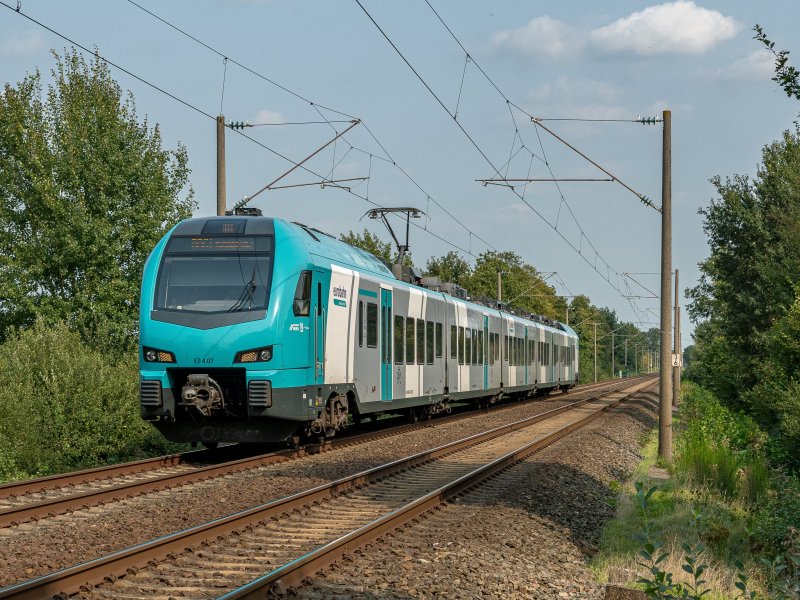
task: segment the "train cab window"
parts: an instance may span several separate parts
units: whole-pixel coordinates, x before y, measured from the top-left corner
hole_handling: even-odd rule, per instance
[[[376,303],[368,302],[367,305],[367,346],[371,348],[376,348],[378,340],[378,308]]]
[[[394,346],[395,364],[403,364],[404,360],[404,336],[405,334],[404,329],[405,319],[403,316],[395,315],[394,320]]]
[[[406,317],[406,364],[411,364],[412,366],[415,362],[415,320],[411,317]]]
[[[425,360],[425,321],[421,319],[417,319],[416,324],[417,329],[416,334],[416,352],[417,364],[424,364]]]
[[[308,270],[304,270],[300,274],[296,288],[293,303],[293,312],[294,316],[309,316],[310,312],[310,307],[312,283],[312,272]]]
[[[364,302],[359,300],[358,309],[358,341],[359,347],[363,347],[364,319]]]
[[[459,342],[458,347],[458,358],[459,364],[464,365],[465,337],[465,332],[464,327],[459,326],[458,329]]]
[[[430,321],[426,321],[426,364],[433,364],[434,360],[434,322]]]
[[[457,354],[457,349],[458,345],[457,340],[457,328],[455,325],[451,325],[450,332],[450,359],[456,359],[458,355]]]
[[[439,322],[435,322],[435,356],[440,359],[443,355],[443,325]]]
[[[466,327],[465,332],[465,364],[470,365],[472,362],[472,329]]]

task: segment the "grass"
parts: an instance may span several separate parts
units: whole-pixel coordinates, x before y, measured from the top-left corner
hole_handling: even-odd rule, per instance
[[[669,465],[661,464],[657,455],[658,440],[657,431],[653,431],[643,442],[643,459],[632,475],[631,481],[620,485],[616,503],[617,515],[603,530],[599,552],[592,560],[590,565],[600,581],[616,585],[630,585],[650,573],[640,563],[641,542],[635,539],[647,526],[660,535],[670,556],[659,566],[672,574],[675,581],[691,582],[691,576],[684,571],[683,544],[702,542],[706,548],[699,559],[709,566],[703,577],[707,582],[702,586],[711,590],[706,599],[738,598],[736,561],[741,560],[750,576],[749,587],[757,593],[757,597],[768,597],[766,575],[757,564],[757,557],[751,553],[751,512],[768,490],[770,474],[766,461],[760,454],[739,453],[728,445],[704,442],[702,436],[680,440],[674,463]],[[650,497],[647,517],[637,505],[634,484],[642,480],[646,489],[656,485],[659,489]],[[649,472],[653,466],[668,467],[671,477],[666,480],[651,478]]]

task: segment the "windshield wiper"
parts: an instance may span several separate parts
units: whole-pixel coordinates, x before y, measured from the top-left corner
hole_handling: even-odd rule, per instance
[[[240,297],[228,310],[228,312],[237,312],[242,310],[246,301],[248,304],[248,309],[249,311],[253,303],[253,297],[256,286],[255,280],[256,268],[254,265],[250,280],[245,285],[245,287]]]

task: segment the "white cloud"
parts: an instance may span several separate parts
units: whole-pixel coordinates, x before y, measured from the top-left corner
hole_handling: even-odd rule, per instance
[[[650,7],[633,13],[606,26],[595,29],[590,34],[590,42],[601,51],[612,53],[630,52],[641,55],[676,54],[703,54],[719,43],[732,37],[739,32],[742,26],[731,17],[727,17],[716,11],[703,8],[688,0],[679,0]]]
[[[0,56],[17,57],[22,57],[34,55],[46,49],[46,45],[44,36],[39,30],[30,30],[32,31],[12,32],[4,39],[0,43]]]
[[[534,90],[527,97],[536,108],[531,112],[544,117],[557,117],[567,115],[573,118],[588,118],[592,119],[611,118],[625,118],[630,116],[627,110],[619,103],[622,95],[617,87],[606,82],[585,78],[571,78],[562,76],[553,81]]]
[[[284,117],[280,112],[274,111],[268,109],[264,109],[259,111],[254,120],[254,124],[273,124],[282,123],[286,121]]]
[[[564,58],[578,53],[581,49],[583,43],[573,29],[564,23],[547,16],[542,16],[533,19],[523,26],[516,29],[498,32],[492,36],[492,45],[497,49],[508,50],[529,57],[544,57],[554,59]]]
[[[769,79],[773,75],[774,63],[774,57],[770,52],[765,49],[758,49],[735,61],[733,63],[717,72],[717,76],[722,79],[751,81],[752,80],[764,80]]]

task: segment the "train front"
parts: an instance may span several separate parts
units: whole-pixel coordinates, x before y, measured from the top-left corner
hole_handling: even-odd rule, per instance
[[[144,269],[140,310],[140,400],[142,417],[151,422],[171,441],[201,442],[211,447],[220,442],[271,442],[289,439],[310,417],[304,396],[309,367],[309,328],[303,322],[304,301],[309,301],[311,283],[302,281],[311,260],[300,244],[286,235],[287,224],[264,217],[233,216],[190,219],[179,223],[153,250]],[[292,326],[292,335],[280,335]]]

